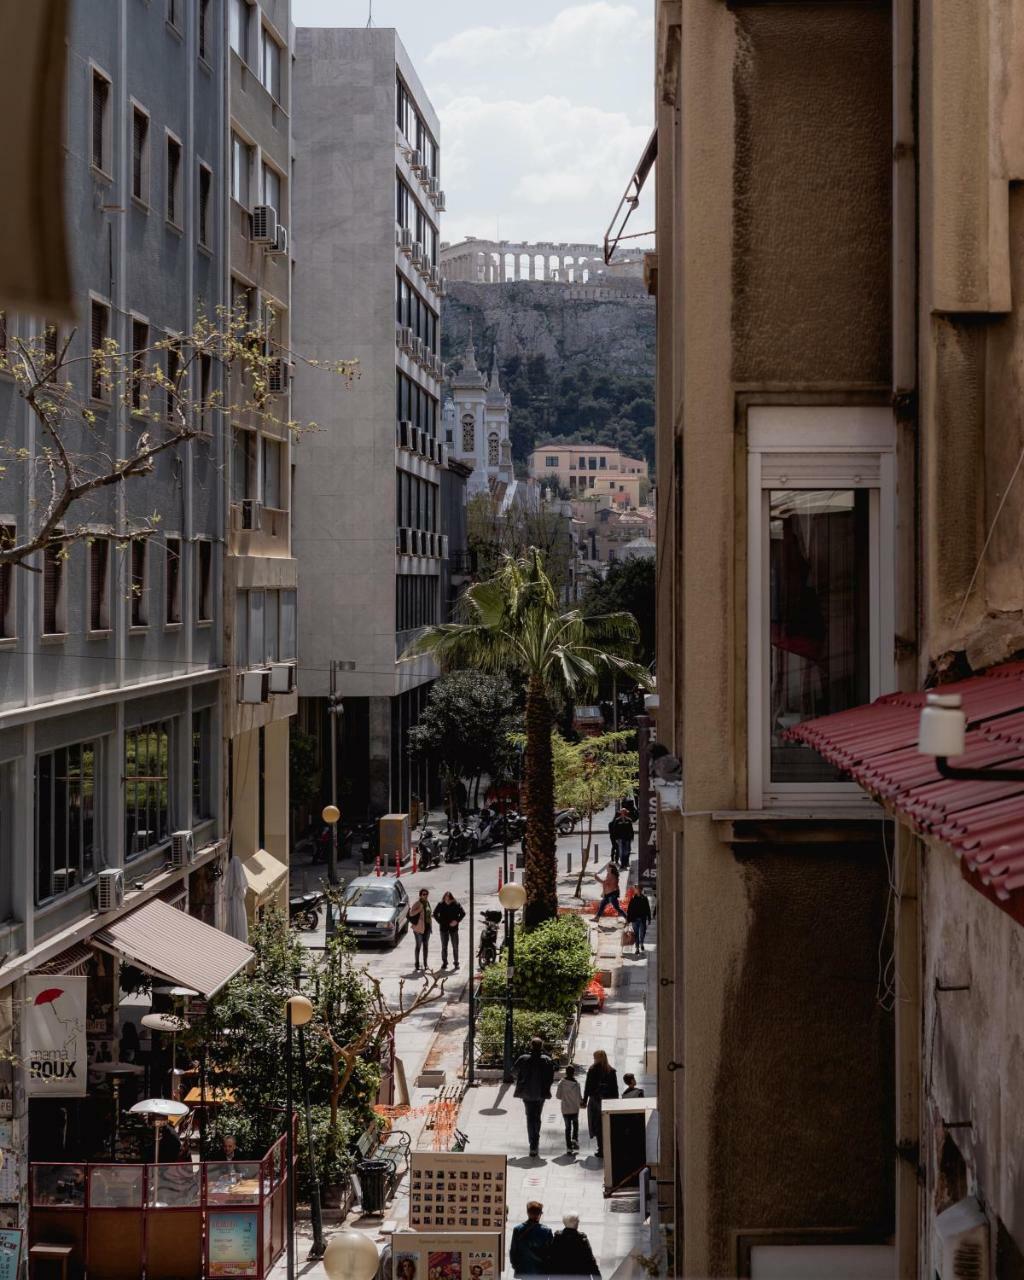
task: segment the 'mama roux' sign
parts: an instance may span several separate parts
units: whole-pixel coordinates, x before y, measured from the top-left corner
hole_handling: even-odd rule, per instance
[[[22,1057],[24,1065],[26,1093],[31,1096],[85,1096],[87,1089],[87,1051],[86,1024],[87,978],[82,976],[30,975],[25,980],[25,1006],[22,1027]]]

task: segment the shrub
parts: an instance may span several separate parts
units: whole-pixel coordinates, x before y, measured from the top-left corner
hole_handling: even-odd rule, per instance
[[[566,1016],[571,1012],[594,972],[586,924],[579,915],[565,915],[545,922],[530,932],[516,930],[515,969],[513,996],[521,1009],[536,1011],[552,1010]],[[481,988],[482,996],[504,998],[506,983],[505,964],[500,961],[485,971]]]
[[[535,1011],[518,1009],[513,1012],[513,1058],[529,1051],[530,1039],[539,1035],[544,1042],[546,1051],[557,1055],[564,1047],[566,1036],[566,1016],[559,1012],[548,1010]],[[478,1025],[478,1042],[480,1058],[484,1060],[499,1060],[503,1057],[505,1012],[503,1005],[489,1004],[482,1010]]]

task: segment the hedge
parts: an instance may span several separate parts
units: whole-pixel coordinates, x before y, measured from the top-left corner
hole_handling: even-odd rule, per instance
[[[556,1053],[563,1048],[566,1040],[566,1017],[560,1013],[549,1010],[543,1011],[515,1010],[513,1014],[513,1058],[529,1051],[531,1037],[540,1036],[545,1043],[545,1051]],[[480,1059],[485,1060],[501,1060],[504,1048],[505,1011],[503,1006],[491,1004],[484,1008],[480,1015],[478,1027],[478,1040]]]
[[[551,1011],[568,1017],[594,973],[586,922],[579,916],[572,913],[549,920],[528,933],[518,928],[516,932],[513,996],[520,1009],[532,1011]],[[484,972],[480,993],[486,998],[504,998],[506,987],[506,969],[503,957]]]

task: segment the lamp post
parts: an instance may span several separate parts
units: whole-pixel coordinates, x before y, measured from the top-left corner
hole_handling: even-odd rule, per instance
[[[520,883],[505,883],[498,895],[502,908],[509,913],[508,944],[506,955],[506,991],[503,1060],[503,1078],[506,1084],[513,1080],[513,1005],[512,990],[514,969],[515,912],[523,907],[526,901],[526,891]]]
[[[379,1266],[379,1258],[376,1247],[371,1240],[360,1232],[351,1228],[343,1227],[333,1235],[327,1246],[323,1259],[324,1270],[329,1280],[372,1280]]]
[[[292,1027],[304,1027],[313,1017],[313,1005],[304,995],[293,995],[287,1000],[285,1008],[286,1036],[286,1103],[287,1211],[286,1234],[287,1260],[287,1280],[295,1280],[295,1155],[293,1111]]]

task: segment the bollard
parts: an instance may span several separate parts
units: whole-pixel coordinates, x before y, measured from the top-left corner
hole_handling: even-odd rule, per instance
[[[413,845],[412,858],[411,873],[414,874],[418,871],[418,845]]]
[[[515,883],[515,869],[514,865],[510,865],[509,872],[508,883]]]
[[[395,859],[396,863],[396,878],[401,878],[401,855],[400,851],[396,851]]]
[[[375,860],[375,875],[380,878],[381,872],[381,858],[378,853]]]
[[[572,853],[569,849],[566,854],[566,868],[567,874],[571,874],[572,870]]]
[[[499,867],[497,873],[497,887],[499,894],[503,886],[503,876],[501,867]]]

